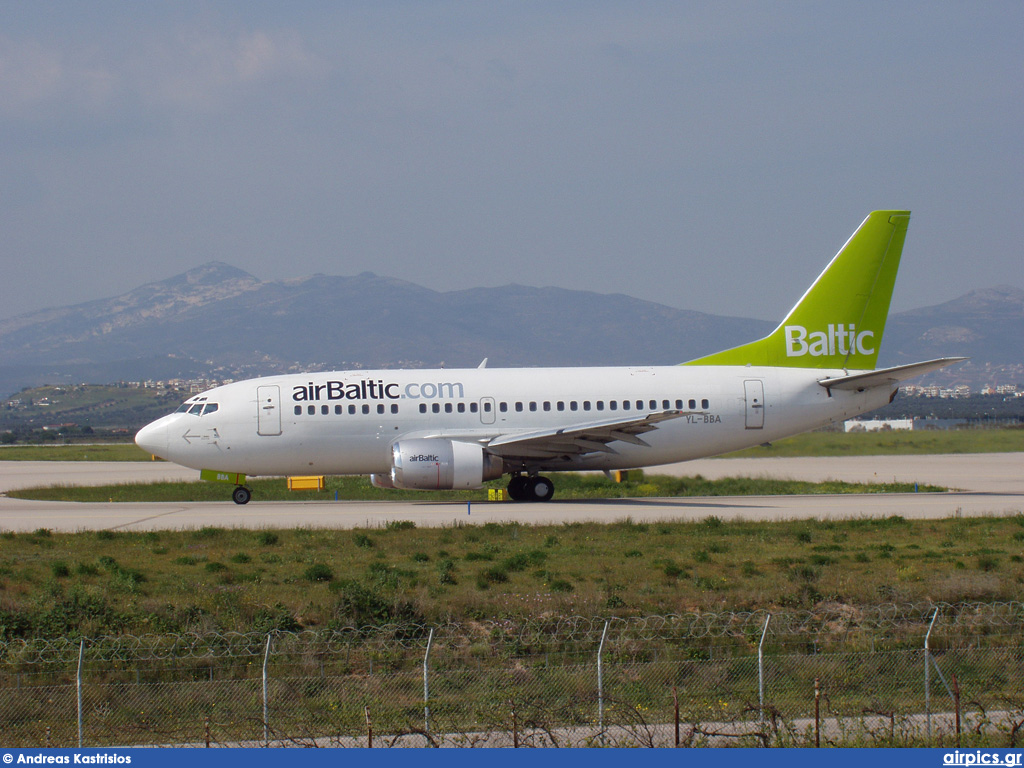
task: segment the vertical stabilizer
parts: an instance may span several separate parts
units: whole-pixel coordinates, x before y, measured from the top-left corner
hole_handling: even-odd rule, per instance
[[[778,327],[768,336],[760,340],[685,363],[689,365],[741,365],[865,370],[875,369],[910,216],[910,211],[877,211],[870,213]]]

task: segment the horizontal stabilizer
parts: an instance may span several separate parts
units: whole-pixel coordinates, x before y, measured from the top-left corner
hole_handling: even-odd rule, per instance
[[[897,385],[901,382],[948,366],[969,359],[965,357],[938,358],[937,359],[856,374],[818,380],[820,385],[829,389],[851,390],[860,391],[876,387]]]

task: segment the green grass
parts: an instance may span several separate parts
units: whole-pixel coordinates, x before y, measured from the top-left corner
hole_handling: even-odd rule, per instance
[[[324,628],[403,621],[433,622],[571,615],[649,615],[701,610],[798,609],[825,603],[860,605],[894,602],[1009,601],[1019,599],[1024,578],[1024,544],[1013,535],[1024,530],[1024,517],[911,521],[900,518],[843,521],[727,522],[714,517],[695,523],[642,523],[627,519],[612,524],[580,523],[533,527],[511,523],[419,529],[412,523],[360,530],[249,530],[209,527],[191,531],[0,534],[0,639],[88,635]]]
[[[0,460],[5,461],[133,461],[152,461],[151,456],[132,443],[104,443],[100,444],[38,445],[14,445],[0,447]]]
[[[807,433],[775,442],[766,446],[760,446],[731,453],[727,457],[770,457],[935,454],[1014,452],[1024,451],[1024,429],[1001,428],[997,429],[978,429],[849,433],[823,431]]]
[[[700,476],[679,478],[661,475],[646,475],[636,470],[627,481],[616,483],[596,474],[561,473],[553,475],[559,499],[604,499],[613,498],[872,493],[906,493],[915,491],[914,483],[892,483],[866,484],[831,481],[819,483],[761,478],[727,478],[708,480]],[[190,482],[162,482],[147,484],[125,484],[93,487],[63,486],[23,489],[8,492],[7,496],[35,500],[91,502],[177,502],[226,501],[232,486],[220,483]],[[487,491],[409,491],[374,488],[366,477],[354,476],[327,477],[325,491],[288,491],[284,478],[256,479],[246,482],[253,492],[253,499],[260,501],[293,501],[338,500],[373,500],[470,501],[487,499]],[[938,486],[920,485],[920,492],[938,492],[947,490]],[[496,490],[504,489],[504,481],[496,481],[487,485]]]
[[[813,432],[778,441],[767,446],[761,446],[732,453],[728,457],[769,457],[875,455],[906,454],[1024,452],[1024,429],[1001,428],[906,432],[847,433],[837,432]],[[152,458],[132,443],[90,445],[0,446],[0,460],[105,461],[144,461]]]

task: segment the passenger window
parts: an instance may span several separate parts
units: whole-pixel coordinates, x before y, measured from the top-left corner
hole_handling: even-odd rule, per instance
[[[350,404],[348,408],[348,413],[351,415],[355,415],[357,411],[357,409],[355,405],[354,404]]]
[[[537,403],[533,401],[532,400],[529,404],[529,409],[532,413],[537,411]]]
[[[362,412],[365,416],[366,415],[370,413],[370,408],[368,404],[364,404],[362,407]]]
[[[688,402],[688,407],[691,411],[696,409],[696,400],[691,398]]]
[[[613,400],[609,402],[609,410],[615,411],[618,407],[618,402]]]
[[[662,405],[663,409],[667,410],[671,408],[670,401],[666,399],[662,401]]]
[[[578,410],[578,406],[577,401],[570,401],[570,402],[569,406],[571,411],[576,411]]]
[[[521,402],[516,402],[515,405],[515,411],[518,412],[522,412],[523,410],[523,403]]]
[[[583,401],[583,411],[587,411],[591,410],[591,405],[590,401]]]
[[[604,402],[602,401],[596,401],[596,410],[601,411],[605,410],[604,409]]]
[[[424,415],[427,411],[427,405],[424,403],[420,403],[419,406],[419,412]]]
[[[445,403],[444,406],[444,411],[449,414],[453,412],[453,408],[451,403]]]
[[[315,415],[315,407],[314,405],[310,405],[308,406],[307,407],[307,411],[308,415]]]
[[[391,405],[390,409],[392,414],[398,414],[399,410],[399,408],[397,404],[391,404]]]
[[[503,413],[507,412],[508,408],[508,407],[506,402],[501,402],[499,406],[499,410]]]
[[[684,405],[682,399],[677,399],[675,407],[678,411],[679,410],[683,409]]]
[[[380,414],[384,414],[385,412],[385,408],[384,404],[378,404],[377,407],[377,413]]]
[[[337,404],[334,409],[335,415],[342,415],[343,413],[343,406],[339,404]]]
[[[324,415],[328,415],[329,413],[329,406],[325,404],[321,406],[321,414]]]
[[[474,401],[474,402],[470,403],[470,409],[471,413],[478,413],[478,403]],[[485,404],[485,410],[489,412],[490,408],[489,409],[489,404]]]
[[[438,403],[434,403],[432,404],[431,405],[431,411],[436,414],[440,412],[440,407]]]
[[[465,413],[466,408],[465,407],[465,403],[458,403],[457,406],[457,412],[460,413]]]
[[[636,403],[636,410],[640,411],[644,408],[642,400],[637,400]]]
[[[702,399],[701,404],[701,405],[703,409],[707,409],[710,407],[709,400],[705,399]]]
[[[655,400],[650,400],[649,403],[649,409],[652,410],[656,410],[657,408],[657,401]]]
[[[295,407],[294,405],[294,415],[297,415],[295,416],[301,415],[302,411],[302,407],[300,405],[296,405]]]
[[[556,409],[559,411],[564,411],[565,409],[565,405],[564,401],[558,401],[556,405]]]

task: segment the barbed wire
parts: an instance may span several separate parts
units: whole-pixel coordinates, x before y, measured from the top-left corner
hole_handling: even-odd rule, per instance
[[[716,640],[722,638],[759,639],[769,617],[766,636],[773,639],[800,638],[836,638],[854,633],[873,634],[925,631],[934,617],[937,632],[991,633],[1024,626],[1024,603],[1017,601],[986,603],[912,603],[857,606],[830,603],[809,610],[696,612],[638,617],[594,617],[572,616],[515,620],[487,620],[438,624],[404,623],[293,632],[225,632],[14,639],[0,642],[0,667],[46,663],[65,664],[80,657],[126,662],[192,659],[261,658],[266,653],[268,637],[274,653],[337,654],[359,649],[362,653],[393,653],[425,649],[431,633],[437,646],[463,650],[477,643],[510,650],[586,648],[595,647],[604,635],[609,643]]]

